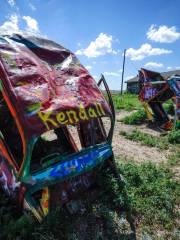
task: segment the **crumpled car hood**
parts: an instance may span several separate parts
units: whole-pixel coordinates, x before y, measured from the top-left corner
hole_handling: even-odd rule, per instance
[[[95,81],[90,75],[88,71],[82,66],[74,54],[60,45],[52,41],[38,37],[14,34],[10,36],[0,36],[0,78],[6,94],[16,112],[20,122],[24,130],[26,136],[30,136],[39,135],[47,130],[54,129],[61,125],[76,124],[82,121],[87,121],[91,119],[111,114],[110,108],[98,87]]]

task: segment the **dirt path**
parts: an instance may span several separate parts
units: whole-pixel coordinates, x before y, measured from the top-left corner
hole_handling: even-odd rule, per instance
[[[154,130],[147,128],[145,124],[137,126],[122,124],[124,123],[117,121],[119,120],[126,116],[131,114],[132,112],[131,113],[123,111],[122,111],[116,114],[116,122],[113,140],[113,149],[116,157],[123,156],[123,157],[127,157],[127,159],[131,159],[137,162],[150,161],[154,162],[155,163],[165,162],[167,161],[167,157],[170,152],[168,150],[162,151],[161,152],[158,148],[152,147],[144,146],[139,143],[125,139],[125,138],[118,133],[121,131],[125,131],[130,132],[134,130],[135,129],[137,129],[141,131],[155,136],[159,136],[160,134]]]
[[[133,125],[127,125],[120,122],[120,120],[127,116],[131,115],[133,112],[137,112],[135,111],[137,110],[129,112],[125,111],[117,112],[116,115],[116,120],[117,124],[120,123],[121,123],[121,125],[122,131],[126,131],[127,130],[131,131],[137,128],[139,130],[142,132],[153,135],[154,136],[160,136],[160,132],[157,131],[153,129],[149,129],[151,128],[147,127],[147,124],[135,125],[137,126]]]

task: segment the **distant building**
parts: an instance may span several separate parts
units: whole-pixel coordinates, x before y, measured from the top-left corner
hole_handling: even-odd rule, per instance
[[[127,85],[127,92],[131,93],[138,94],[139,90],[138,77],[138,76],[135,77],[130,79],[126,81]]]
[[[138,78],[138,74],[137,76],[127,80],[126,82],[127,84],[127,92],[137,94],[139,93],[139,89]],[[180,70],[173,70],[175,71],[162,72],[161,74],[164,78],[168,79],[167,78],[174,74],[180,75]]]

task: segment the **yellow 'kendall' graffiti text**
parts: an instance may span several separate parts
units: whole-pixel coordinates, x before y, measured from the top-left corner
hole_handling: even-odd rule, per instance
[[[79,110],[78,111],[70,110],[63,112],[62,111],[58,113],[54,116],[53,112],[48,112],[44,113],[40,111],[39,110],[38,115],[48,130],[50,130],[50,125],[53,127],[58,127],[59,125],[68,124],[75,124],[79,122],[81,120],[88,120],[92,118],[96,118],[98,117],[105,116],[105,113],[101,104],[100,103],[96,103],[95,102],[94,107],[90,107],[86,109],[84,107],[82,104],[79,106]]]

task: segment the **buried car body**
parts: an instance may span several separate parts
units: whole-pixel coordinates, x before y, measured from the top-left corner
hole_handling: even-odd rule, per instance
[[[109,102],[107,102],[94,79],[90,76],[88,72],[80,63],[74,54],[60,45],[49,40],[37,37],[25,35],[14,34],[0,37],[0,186],[18,205],[22,210],[32,213],[40,222],[46,214],[47,215],[52,206],[59,204],[62,206],[69,205],[72,200],[77,198],[80,192],[88,192],[95,182],[96,170],[104,164],[102,163],[113,160],[113,154],[111,144],[114,125],[114,108],[107,84],[103,76],[98,84],[103,83],[107,92]],[[109,127],[104,127],[103,119],[108,119]]]

